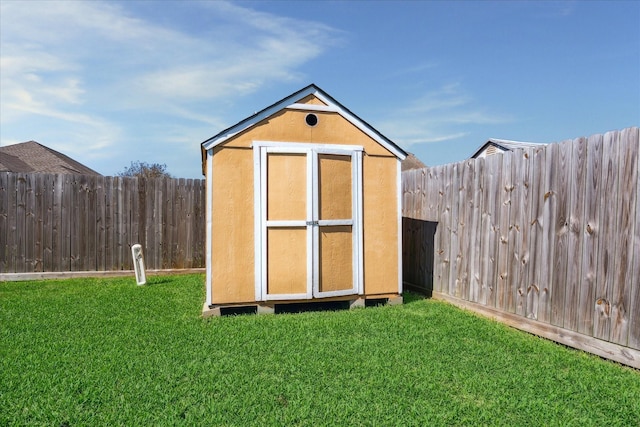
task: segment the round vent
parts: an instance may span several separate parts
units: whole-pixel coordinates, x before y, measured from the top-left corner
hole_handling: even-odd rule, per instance
[[[318,122],[318,118],[317,115],[313,114],[307,114],[305,118],[305,121],[308,126],[312,127],[316,126]]]

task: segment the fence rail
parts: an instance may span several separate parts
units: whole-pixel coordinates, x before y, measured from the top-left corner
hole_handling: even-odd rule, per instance
[[[419,286],[489,308],[638,350],[640,346],[640,177],[638,170],[639,128],[631,128],[604,134],[452,164],[403,173],[404,216],[413,220],[404,230],[405,281],[423,281]],[[421,220],[426,228],[438,223],[430,244],[415,242],[426,234],[418,225]],[[432,279],[426,275],[425,261],[433,264]]]
[[[204,266],[205,229],[204,194],[204,181],[189,179],[147,179],[77,175],[8,173],[3,171],[0,175],[0,273],[79,271],[107,271],[132,269],[130,246],[136,243],[143,244],[146,267],[152,269],[193,268]]]

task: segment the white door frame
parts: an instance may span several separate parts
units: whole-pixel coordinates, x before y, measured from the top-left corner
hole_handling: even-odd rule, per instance
[[[255,301],[304,299],[329,297],[363,293],[363,255],[362,212],[362,146],[329,144],[290,143],[267,141],[255,141],[252,145],[254,152],[254,207],[255,227],[254,231],[255,241]],[[305,293],[267,295],[267,264],[266,260],[267,246],[266,236],[267,228],[276,226],[289,227],[307,227],[307,287]],[[307,207],[305,220],[275,221],[267,219],[267,170],[266,166],[267,153],[299,153],[307,155]],[[319,220],[318,154],[351,155],[352,167],[352,220]],[[352,248],[353,288],[346,290],[319,292],[319,239],[321,226],[351,225],[353,238]]]

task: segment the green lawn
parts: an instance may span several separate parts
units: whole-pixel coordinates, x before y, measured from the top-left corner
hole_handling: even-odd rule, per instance
[[[536,425],[640,425],[640,372],[551,343],[435,301],[415,299],[401,306],[295,314],[230,316],[203,320],[200,316],[204,294],[202,275],[169,277],[152,277],[148,286],[137,287],[133,278],[0,283],[0,425],[36,425],[59,426],[86,425],[312,425],[498,425],[513,426]]]

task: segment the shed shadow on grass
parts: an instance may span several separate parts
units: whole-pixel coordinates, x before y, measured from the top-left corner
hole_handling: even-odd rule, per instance
[[[274,307],[274,314],[292,314],[310,312],[341,311],[351,309],[350,301],[346,300],[344,301],[329,301],[325,302],[321,301],[275,304]],[[227,316],[253,314],[257,314],[257,306],[249,306],[220,307],[220,315]],[[376,307],[386,305],[389,300],[385,298],[380,299],[371,299],[365,300],[365,307]]]
[[[275,314],[296,313],[326,311],[333,311],[348,310],[350,307],[349,301],[331,301],[327,302],[305,302],[301,303],[279,304],[275,304]]]

